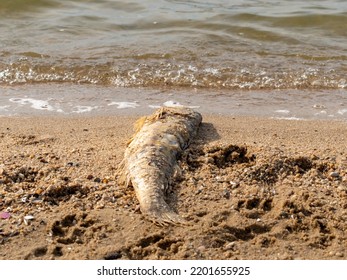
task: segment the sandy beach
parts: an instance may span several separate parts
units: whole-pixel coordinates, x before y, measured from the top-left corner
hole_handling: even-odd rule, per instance
[[[347,259],[347,126],[345,121],[310,121],[278,120],[266,118],[213,116],[204,115],[198,135],[178,161],[182,172],[173,183],[173,190],[167,201],[190,224],[183,226],[160,227],[145,219],[141,213],[133,190],[117,184],[117,168],[123,156],[127,141],[131,136],[135,116],[87,117],[1,117],[0,123],[0,259],[221,259]]]

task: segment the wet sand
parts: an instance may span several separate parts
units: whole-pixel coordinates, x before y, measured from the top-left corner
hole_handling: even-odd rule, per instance
[[[68,118],[58,117],[0,117],[0,259],[278,259],[347,259],[347,182],[346,121],[309,121],[281,120],[247,117],[204,116],[199,134],[179,160],[182,173],[173,181],[173,190],[167,199],[171,206],[190,223],[185,226],[175,226],[159,227],[142,217],[133,189],[117,185],[117,168],[122,158],[126,143],[132,134],[132,126],[137,117],[133,116]]]

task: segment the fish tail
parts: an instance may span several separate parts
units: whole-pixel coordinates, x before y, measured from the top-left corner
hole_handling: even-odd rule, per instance
[[[149,217],[147,218],[156,224],[160,226],[166,226],[171,224],[176,225],[187,225],[188,223],[187,221],[176,213],[172,211],[168,212],[164,212],[158,213],[152,214],[154,213],[148,214],[147,212],[146,216]]]
[[[159,199],[159,201],[152,201],[151,205],[140,205],[141,211],[147,218],[158,225],[164,226],[167,225],[171,224],[178,225],[184,225],[188,223],[187,221],[171,209],[169,205],[163,200],[165,199]]]

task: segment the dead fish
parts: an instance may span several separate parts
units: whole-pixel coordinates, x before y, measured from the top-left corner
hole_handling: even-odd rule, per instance
[[[153,115],[139,119],[135,125],[135,134],[130,140],[124,154],[124,158],[121,164],[121,180],[124,184],[133,186],[138,200],[139,200],[141,212],[151,220],[158,224],[177,224],[186,222],[166,203],[165,199],[166,195],[170,188],[170,181],[178,167],[177,162],[177,158],[183,150],[187,148],[190,142],[195,135],[202,120],[201,114],[186,107],[163,107],[155,111]]]

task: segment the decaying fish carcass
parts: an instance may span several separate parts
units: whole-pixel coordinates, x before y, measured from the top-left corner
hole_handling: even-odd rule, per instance
[[[172,210],[165,200],[166,194],[170,186],[170,181],[177,167],[177,157],[189,144],[191,140],[195,135],[202,120],[201,115],[189,108],[183,107],[162,107],[156,111],[153,115],[139,119],[135,125],[136,132],[129,142],[125,152],[121,170],[122,175],[121,177],[125,184],[133,186],[140,205],[141,212],[150,219],[159,224],[176,223],[181,223],[185,221],[176,213]]]

